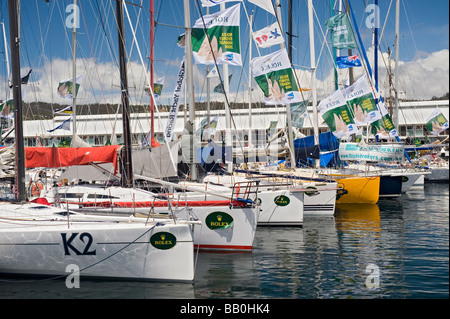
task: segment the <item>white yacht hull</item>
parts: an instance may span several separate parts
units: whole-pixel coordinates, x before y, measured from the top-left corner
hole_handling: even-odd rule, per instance
[[[0,273],[7,274],[58,276],[80,275],[80,277],[115,278],[138,280],[154,280],[192,282],[194,278],[194,247],[190,225],[159,224],[136,222],[131,223],[79,220],[83,216],[75,215],[69,217],[75,220],[68,221],[65,216],[49,214],[53,212],[64,212],[64,210],[36,205],[39,215],[33,210],[28,210],[34,204],[0,204]],[[48,215],[41,215],[44,210],[48,210]]]

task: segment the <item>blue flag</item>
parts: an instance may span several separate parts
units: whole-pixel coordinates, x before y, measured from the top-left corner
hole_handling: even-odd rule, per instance
[[[68,130],[70,130],[70,124],[71,118],[69,118],[62,123],[62,124],[55,128],[51,130],[46,131],[49,132],[50,132],[50,133],[55,131],[59,129]]]
[[[358,55],[353,55],[355,56],[345,56],[337,57],[336,59],[336,63],[337,65],[340,69],[354,67],[358,67],[362,66],[361,61]]]

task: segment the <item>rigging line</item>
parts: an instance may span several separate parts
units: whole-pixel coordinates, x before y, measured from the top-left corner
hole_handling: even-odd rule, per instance
[[[102,81],[101,80],[99,72],[98,67],[94,53],[87,26],[82,6],[80,1],[79,5],[81,14],[86,31],[86,33],[91,51],[91,53],[95,67],[101,90],[105,104],[110,123],[112,123],[111,115],[109,111],[109,108],[107,103],[105,94]]]
[[[149,85],[149,89],[154,103],[154,107],[158,117],[159,121],[162,122],[160,113],[159,112],[158,105],[154,96],[154,94],[153,89],[151,85]],[[165,143],[166,146],[168,150],[171,162],[173,165],[175,171],[177,171],[176,163],[175,162],[171,152],[169,143]],[[141,64],[145,71],[145,64],[143,60],[139,45],[138,44],[136,40],[136,46],[141,63]],[[125,12],[127,16],[130,27],[132,27],[131,20],[126,4],[122,2],[124,9]],[[150,82],[149,76],[147,72],[145,72],[146,79],[148,84],[150,84],[151,80]],[[132,28],[133,37],[136,38],[136,34],[134,32]]]

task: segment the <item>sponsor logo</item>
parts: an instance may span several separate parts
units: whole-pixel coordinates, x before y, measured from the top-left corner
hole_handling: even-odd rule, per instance
[[[319,194],[319,192],[318,192],[316,187],[310,186],[308,187],[307,188],[307,189],[311,189],[311,191],[306,191],[305,194],[309,196],[314,196]]]
[[[282,207],[286,206],[290,204],[290,200],[289,197],[282,195],[278,196],[274,199],[275,204]]]
[[[150,243],[156,248],[162,250],[167,250],[173,248],[176,244],[177,239],[176,238],[173,234],[166,232],[160,232],[153,235],[152,235],[150,239]]]
[[[225,55],[225,60],[228,61],[233,61],[234,59],[234,55],[233,53],[229,53]]]
[[[219,229],[224,229],[231,228],[233,225],[233,221],[234,223],[233,217],[228,214],[224,212],[213,212],[207,216],[205,222],[207,227],[212,230]]]

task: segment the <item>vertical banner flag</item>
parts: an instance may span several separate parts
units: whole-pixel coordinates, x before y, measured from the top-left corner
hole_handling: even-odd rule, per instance
[[[286,49],[283,49],[262,57],[254,58],[251,63],[252,65],[252,72],[255,80],[264,93],[266,104],[271,105],[281,104],[283,105],[295,103],[304,101],[298,88]]]
[[[242,2],[242,0],[201,0],[203,8],[204,7],[210,7],[214,6],[218,4],[230,2],[238,1]]]
[[[169,111],[168,119],[165,131],[165,137],[166,143],[170,143],[172,139],[178,112],[179,108],[179,102],[181,95],[183,91],[185,75],[185,64],[184,59],[181,64],[175,89],[173,95],[173,101]]]
[[[280,29],[278,22],[275,22],[275,23],[270,26],[269,26],[258,31],[253,32],[253,36],[254,40],[260,48],[266,48],[270,47],[274,45],[281,44],[285,42]]]
[[[336,63],[338,67],[338,68],[343,69],[343,68],[360,67],[362,66],[361,60],[360,60],[358,55],[354,55],[352,56],[344,56],[336,57]]]
[[[342,90],[337,90],[325,99],[324,99],[318,104],[318,109],[322,117],[329,127],[332,132],[337,138],[341,138],[349,136],[357,132],[357,127],[354,121],[352,114],[349,109],[344,96]]]
[[[331,34],[332,44],[334,48],[341,49],[345,48],[352,49],[357,48],[357,44],[354,37],[349,19],[347,13],[343,13],[332,17],[326,22],[327,29],[331,30]]]
[[[258,6],[275,16],[276,16],[272,0],[247,0],[257,6]]]
[[[61,81],[60,82],[58,86],[57,91],[57,92],[60,97],[67,99],[73,99],[73,91],[74,93],[73,86],[73,79],[69,79]],[[84,75],[80,75],[76,77],[76,81],[75,96],[77,96],[81,83],[83,76]]]
[[[377,102],[377,107],[381,114],[382,118],[371,123],[371,130],[372,134],[376,135],[382,138],[397,137],[398,133],[390,116],[384,103],[383,103],[381,99]]]
[[[206,15],[201,19],[197,20],[192,30],[192,41],[193,55],[194,59],[197,64],[227,64],[231,65],[242,66],[242,59],[240,51],[239,29],[240,19],[240,4],[237,4],[227,9],[214,14]]]
[[[427,120],[426,126],[429,132],[430,132],[434,135],[437,135],[448,128],[449,128],[449,123],[442,112],[439,107],[436,107],[436,108]]]
[[[352,113],[354,118],[354,122],[358,125],[368,124],[380,119],[382,117],[380,112],[377,107],[372,91],[372,87],[370,85],[368,81],[367,75],[363,75],[362,77],[357,80],[354,84],[344,89],[343,89],[347,102]]]

